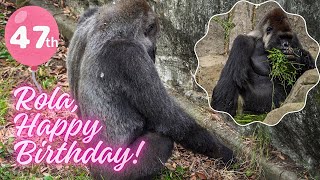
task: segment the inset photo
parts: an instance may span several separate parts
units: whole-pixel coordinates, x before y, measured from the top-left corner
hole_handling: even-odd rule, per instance
[[[214,16],[209,21],[207,34],[197,43],[195,49],[199,62],[199,66],[196,75],[197,82],[207,91],[210,104],[212,108],[216,111],[229,114],[240,125],[246,125],[255,122],[261,122],[267,125],[276,125],[286,114],[302,110],[305,106],[307,94],[319,82],[319,74],[315,61],[319,53],[319,44],[312,38],[308,34],[305,21],[302,16],[288,13],[277,3],[272,1],[261,4],[255,4],[244,1],[240,1],[227,13]]]

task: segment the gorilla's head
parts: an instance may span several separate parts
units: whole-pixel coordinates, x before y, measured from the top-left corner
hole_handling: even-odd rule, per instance
[[[155,60],[156,46],[156,40],[159,29],[159,25],[158,18],[152,10],[148,3],[144,0],[133,0],[129,1],[125,0],[119,0],[114,2],[114,4],[109,4],[99,9],[98,13],[96,18],[98,19],[97,29],[104,31],[105,36],[104,39],[123,39],[134,40],[138,42],[144,46],[149,55],[153,61]]]
[[[285,12],[280,8],[276,8],[269,12],[259,23],[257,27],[258,30],[260,31],[261,37],[264,43],[265,49],[268,50],[275,48],[282,50],[284,54],[291,54],[293,48],[299,47],[296,35],[292,32],[290,25],[289,20]]]

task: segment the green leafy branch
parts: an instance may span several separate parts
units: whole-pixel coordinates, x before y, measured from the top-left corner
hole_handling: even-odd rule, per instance
[[[303,66],[303,64],[300,64],[293,61],[289,61],[286,56],[281,50],[275,48],[266,51],[269,53],[268,58],[269,62],[270,60],[271,70],[270,75],[273,86],[272,99],[272,109],[276,108],[273,101],[274,97],[274,80],[276,79],[280,81],[280,83],[283,87],[286,94],[287,94],[286,89],[287,87],[291,87],[296,83],[297,79],[298,70],[300,70],[300,66]]]

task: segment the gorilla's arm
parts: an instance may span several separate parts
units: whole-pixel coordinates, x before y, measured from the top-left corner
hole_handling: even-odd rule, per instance
[[[270,63],[268,60],[268,54],[265,50],[263,42],[261,39],[257,39],[255,45],[255,49],[251,58],[252,67],[254,72],[262,76],[269,76],[271,68],[270,67]]]
[[[72,39],[70,43],[70,47],[67,58],[68,75],[70,90],[71,88],[72,95],[76,100],[78,96],[78,79],[77,79],[80,73],[80,66],[85,50],[88,41],[87,38],[87,30],[86,32],[87,27],[92,25],[88,23],[84,25],[83,24],[87,19],[91,17],[98,11],[98,7],[92,7],[94,8],[89,8],[80,18],[77,25],[78,26],[76,30],[73,35]]]
[[[316,68],[315,60],[313,58],[310,53],[310,52],[307,51],[303,49],[300,50],[300,56],[301,54],[299,61],[300,63],[305,64],[304,70],[306,71],[307,70]]]
[[[233,116],[236,114],[237,104],[239,94],[239,90],[241,90],[247,84],[248,80],[248,71],[252,70],[251,61],[251,57],[254,51],[255,47],[255,41],[254,37],[242,35],[239,35],[234,41],[229,57],[223,69],[218,82],[213,91],[211,105],[215,110],[227,112]]]
[[[106,53],[104,57],[114,58],[112,59],[118,62],[121,69],[121,76],[123,77],[124,87],[123,93],[126,95],[127,99],[137,111],[147,119],[147,125],[148,131],[155,132],[165,135],[177,142],[186,148],[199,153],[212,157],[218,158],[222,157],[225,162],[230,160],[233,156],[233,152],[221,143],[211,134],[207,130],[200,126],[171,99],[167,93],[159,77],[155,67],[153,61],[142,46],[137,42],[122,40],[117,40],[108,45],[110,47],[106,48],[103,48],[110,52]]]
[[[70,44],[72,44],[72,48],[70,48],[68,53],[67,60],[67,65],[68,69],[67,73],[68,73],[69,86],[71,90],[72,94],[72,95],[76,100],[78,97],[78,77],[80,73],[80,67],[83,55],[85,51],[85,49],[87,42],[85,39],[86,38],[86,34],[84,34],[82,30],[77,29],[74,34]]]

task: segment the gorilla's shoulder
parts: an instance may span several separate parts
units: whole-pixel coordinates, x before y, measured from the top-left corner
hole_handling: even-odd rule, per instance
[[[79,19],[78,24],[82,24],[84,21],[92,16],[98,11],[99,7],[93,6],[95,7],[91,7],[84,12]]]

